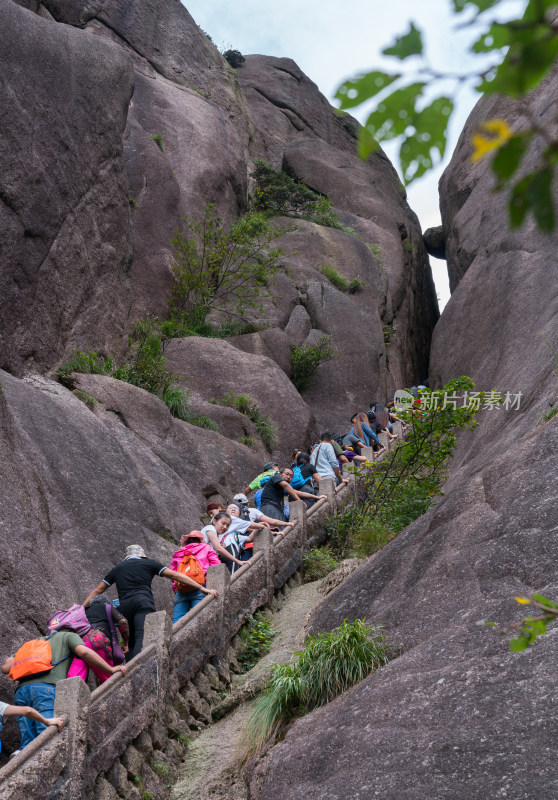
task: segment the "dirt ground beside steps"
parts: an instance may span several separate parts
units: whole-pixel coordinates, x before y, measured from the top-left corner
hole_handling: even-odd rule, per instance
[[[236,755],[242,728],[254,701],[241,703],[232,713],[207,727],[188,747],[178,780],[173,790],[172,800],[247,800],[246,788],[238,770]],[[311,611],[322,598],[318,588],[320,581],[298,586],[288,594],[282,607],[275,614],[268,613],[273,628],[281,633],[272,639],[270,652],[265,656],[247,673],[241,676],[235,676],[234,689],[239,690],[245,684],[255,682],[262,678],[273,662],[282,663],[288,661],[293,651],[302,648],[305,635],[305,626]]]

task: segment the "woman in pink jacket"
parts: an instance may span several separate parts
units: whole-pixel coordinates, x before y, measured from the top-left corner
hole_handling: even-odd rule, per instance
[[[205,542],[203,535],[200,531],[195,530],[181,537],[181,547],[175,552],[171,561],[170,570],[179,571],[179,567],[185,555],[191,555],[198,561],[205,575],[209,566],[220,564],[220,560],[213,548]],[[183,593],[177,590],[177,586],[173,581],[173,588],[175,595],[173,617],[173,624],[176,622],[203,599],[205,595],[201,590],[194,590]]]

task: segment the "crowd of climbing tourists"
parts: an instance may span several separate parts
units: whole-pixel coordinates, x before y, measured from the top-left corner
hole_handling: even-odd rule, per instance
[[[157,576],[170,580],[174,591],[173,623],[177,622],[208,595],[216,595],[217,591],[206,587],[206,575],[210,566],[223,563],[231,573],[250,563],[255,538],[266,529],[275,537],[285,537],[294,525],[289,520],[289,501],[302,500],[308,509],[325,495],[319,492],[320,480],[331,477],[337,485],[345,481],[343,470],[346,464],[365,461],[360,448],[370,446],[379,454],[385,449],[377,435],[382,432],[395,439],[391,425],[399,418],[381,404],[371,404],[369,410],[352,415],[350,431],[345,436],[324,431],[308,453],[295,448],[289,465],[282,468],[273,461],[266,462],[262,470],[226,507],[216,502],[206,505],[207,524],[184,535],[168,566],[148,557],[141,545],[133,544],[126,547],[124,559],[110,570],[81,604],[56,613],[47,621],[45,636],[24,643],[15,654],[4,661],[1,671],[17,682],[13,703],[0,702],[0,732],[6,718],[16,717],[20,735],[20,752],[48,726],[63,727],[64,720],[55,714],[56,684],[67,677],[79,677],[87,682],[90,669],[99,685],[118,672],[125,676],[128,662],[142,650],[146,617],[156,610],[151,581]],[[105,591],[115,584],[119,600],[111,601]],[[247,497],[253,493],[255,503],[251,506]]]

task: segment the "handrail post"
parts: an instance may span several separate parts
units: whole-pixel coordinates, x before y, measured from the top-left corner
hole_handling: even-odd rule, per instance
[[[302,556],[305,553],[307,545],[307,508],[305,504],[301,499],[290,503],[289,506],[289,520],[294,523],[297,523],[294,534],[289,535],[296,535]]]
[[[386,450],[390,450],[390,441],[391,441],[387,433],[383,431],[378,434],[378,437],[381,443],[385,446]]]
[[[335,514],[336,510],[336,504],[335,479],[328,477],[321,479],[318,486],[319,493],[327,496],[327,501],[330,514]]]
[[[359,449],[361,450],[361,455],[365,457],[369,462],[373,462],[374,460],[374,451],[372,447],[370,446],[363,446]]]
[[[275,555],[273,545],[273,537],[272,532],[266,528],[256,533],[254,541],[254,546],[253,551],[254,555],[259,552],[263,552],[263,559],[265,564],[266,576],[267,604],[269,603],[274,595],[274,585]]]
[[[218,673],[228,679],[229,675],[228,657],[229,645],[230,616],[228,612],[229,602],[229,588],[231,575],[227,568],[224,564],[209,566],[206,577],[206,585],[208,589],[216,589],[218,593],[213,602],[218,603],[218,608],[217,623],[219,627],[218,640],[219,641],[217,654],[215,658],[215,665]]]
[[[67,759],[62,778],[64,783],[63,788],[57,796],[66,800],[81,800],[83,789],[83,779],[87,747],[90,701],[90,690],[80,677],[74,677],[57,682],[56,688],[54,711],[55,716],[68,716],[65,732],[67,739]]]
[[[145,619],[145,628],[143,645],[143,649],[154,643],[157,649],[157,660],[158,670],[157,679],[158,683],[157,688],[157,698],[159,706],[165,702],[168,684],[170,654],[172,634],[172,623],[168,615],[165,611],[161,611],[148,614]]]

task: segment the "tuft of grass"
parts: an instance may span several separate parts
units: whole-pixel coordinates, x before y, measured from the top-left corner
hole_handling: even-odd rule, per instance
[[[380,244],[368,244],[367,246],[370,251],[374,256],[376,260],[378,265],[381,266],[383,262],[382,259],[382,252]]]
[[[348,290],[350,294],[354,294],[360,291],[365,288],[365,283],[361,280],[359,276],[355,276],[349,283]]]
[[[348,289],[350,284],[349,279],[344,276],[332,265],[325,263],[320,266],[321,273],[325,275],[332,284],[341,291],[346,292]]]
[[[558,406],[554,407],[551,406],[547,411],[542,414],[541,419],[541,423],[543,423],[547,422],[553,418],[557,413],[558,415]]]
[[[169,766],[164,762],[151,761],[150,764],[152,770],[160,777],[166,777],[169,773]]]
[[[197,415],[190,412],[188,418],[184,420],[195,426],[220,433],[221,429],[216,421],[209,417],[204,415]]]
[[[84,403],[93,411],[98,404],[98,399],[86,392],[77,389],[72,393],[80,400]]]
[[[172,415],[180,419],[188,421],[188,417],[190,414],[188,407],[189,393],[175,384],[170,384],[164,388],[163,392],[162,399],[169,409]]]
[[[330,548],[326,546],[321,548],[317,547],[310,548],[304,555],[303,563],[304,582],[310,582],[318,580],[324,577],[337,567],[337,562]]]
[[[246,446],[252,449],[256,448],[258,444],[258,440],[248,435],[237,438],[237,442]]]
[[[384,342],[386,347],[390,345],[392,339],[395,334],[397,329],[397,325],[395,321],[391,323],[383,325],[383,332]]]
[[[110,358],[105,358],[96,351],[74,351],[71,355],[69,359],[61,364],[54,373],[54,377],[63,385],[72,390],[75,390],[75,380],[72,373],[97,374],[106,375],[110,375],[115,367],[114,361]]]
[[[249,671],[261,657],[269,652],[272,638],[278,635],[278,631],[274,630],[264,612],[260,612],[253,616],[249,615],[247,624],[243,626],[239,634],[241,645],[237,654],[237,658],[241,666],[243,672]]]
[[[217,326],[205,320],[192,321],[188,321],[181,317],[175,317],[165,321],[161,325],[161,334],[167,338],[183,338],[191,336],[198,336],[208,338],[226,338],[234,336],[252,333],[268,328],[269,324],[243,323],[229,321]]]
[[[222,399],[211,399],[211,403],[235,409],[247,417],[253,422],[257,432],[264,445],[268,450],[272,449],[277,440],[275,425],[268,417],[262,415],[259,408],[252,398],[245,394],[234,395],[232,392],[228,392]]]
[[[295,387],[300,392],[309,386],[311,381],[311,377],[320,364],[330,359],[335,355],[335,351],[331,346],[331,336],[322,336],[316,340],[314,344],[304,344],[300,346],[294,345],[291,348],[291,380]]]
[[[322,633],[310,638],[305,647],[287,664],[273,665],[266,691],[261,695],[247,721],[241,737],[242,758],[244,762],[259,752],[276,737],[289,720],[322,706],[363,679],[388,661],[388,644],[379,627],[365,624],[363,620],[358,619],[353,622],[347,622],[330,632]]]
[[[162,152],[164,152],[164,147],[163,138],[161,134],[153,134],[151,137],[154,142],[155,142]]]

